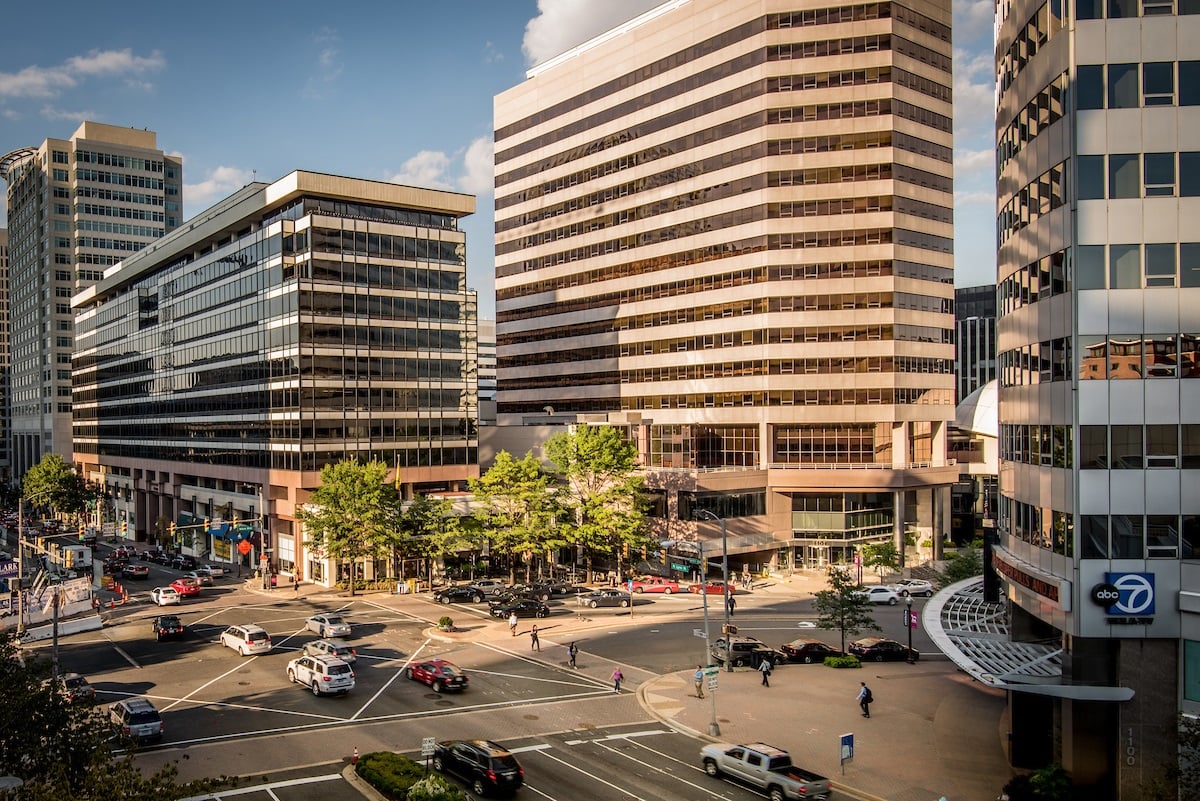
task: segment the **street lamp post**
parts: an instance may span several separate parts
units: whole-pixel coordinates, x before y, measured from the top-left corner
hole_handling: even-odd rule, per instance
[[[703,516],[720,524],[722,551],[722,568],[724,620],[723,630],[728,642],[729,632],[730,593],[728,567],[727,532],[725,519],[706,509],[698,509],[693,513],[698,517]],[[725,667],[728,672],[733,672],[732,660],[728,656],[728,647],[725,662]],[[707,586],[704,586],[702,594],[707,598]],[[707,575],[707,560],[704,560],[705,576]]]
[[[912,645],[912,597],[910,593],[906,598],[905,623],[908,634],[907,636],[908,642],[908,650],[906,656],[906,660],[908,664],[914,664]]]
[[[711,645],[708,608],[708,592],[701,592],[704,622],[704,633],[705,651],[702,665],[708,665],[711,659]],[[716,692],[710,688],[709,694],[711,709],[711,715],[708,732],[710,736],[716,737],[720,736],[720,727],[717,719],[716,704]],[[701,562],[707,566],[702,543],[698,543],[700,547]],[[705,677],[702,681],[707,681],[707,671],[705,671]]]
[[[23,494],[18,498],[18,534],[17,538],[18,558],[17,590],[18,598],[18,610],[17,631],[18,637],[24,635],[26,628],[26,616],[24,578],[25,569],[24,554],[26,542],[24,532],[23,506],[27,496]],[[50,588],[53,593],[52,652],[51,668],[52,678],[57,679],[59,674],[59,619],[60,587],[54,583]],[[30,498],[50,494],[44,491],[31,494]],[[45,554],[45,549],[38,548],[39,553]]]

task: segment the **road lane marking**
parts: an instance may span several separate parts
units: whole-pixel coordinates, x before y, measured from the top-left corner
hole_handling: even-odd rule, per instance
[[[565,760],[559,758],[548,752],[540,752],[544,756],[584,775],[588,777],[593,781],[611,788],[638,801],[648,801],[626,789],[611,783],[598,776],[587,771]]]
[[[159,711],[164,712],[182,703],[189,701],[191,697],[212,685],[242,669],[245,665],[258,659],[258,655],[253,655],[247,661],[243,656],[241,661],[237,666],[201,685],[187,695],[179,699]]]
[[[273,713],[320,719],[337,723],[348,722],[348,718],[270,707],[265,707],[222,701],[209,701],[191,698],[176,698],[145,693],[132,693],[109,690],[99,690],[97,693],[122,697],[140,697],[152,700],[163,701],[175,701],[171,705],[162,709],[168,709],[178,704],[183,703],[201,707],[220,707],[250,711]]]
[[[668,777],[698,791],[711,796],[724,797],[720,794],[710,789],[687,780],[655,765],[637,759],[632,755],[611,747],[601,742],[597,742],[598,746],[612,754],[635,762],[644,768],[648,768],[654,772]]]
[[[385,684],[350,717],[350,720],[355,720],[381,695],[402,675],[407,668],[428,645],[430,640],[426,639],[406,660],[402,665]]]
[[[184,799],[180,801],[203,801],[210,798],[224,798],[257,792],[266,791],[277,798],[271,791],[275,789],[313,784],[321,782],[343,780],[343,776],[339,773],[312,777],[308,777],[243,787],[234,789],[217,791],[203,795]]]
[[[507,749],[511,754],[523,753],[547,750],[553,747],[550,743],[541,743],[533,745]]]
[[[106,633],[103,636],[111,645],[116,652],[120,655],[131,665],[135,668],[140,669],[142,666],[136,661]]]

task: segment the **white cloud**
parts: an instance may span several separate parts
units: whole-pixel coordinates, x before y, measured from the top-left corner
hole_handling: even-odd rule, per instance
[[[89,110],[74,111],[56,108],[48,105],[46,105],[41,108],[39,113],[43,118],[54,121],[63,120],[72,121],[97,120],[101,119],[101,115],[96,112]]]
[[[488,41],[484,43],[483,54],[484,63],[491,64],[503,61],[504,55],[496,46],[493,42]]]
[[[601,3],[594,0],[538,0],[538,15],[527,23],[522,48],[529,64],[537,64],[555,56],[660,4],[664,0],[605,0]]]
[[[995,11],[993,0],[953,0],[953,20],[954,40],[960,42],[973,41],[986,35],[988,44],[990,44],[994,25]]]
[[[162,68],[167,63],[160,52],[154,50],[149,57],[135,56],[130,49],[101,51],[95,49],[84,55],[71,57],[60,65],[48,67],[28,66],[16,72],[0,72],[0,97],[11,97],[48,98],[57,96],[64,90],[75,87],[85,78],[119,75],[136,75]]]
[[[318,100],[325,98],[325,90],[341,76],[343,68],[338,47],[340,37],[336,29],[322,26],[311,37],[315,47],[313,56],[315,69],[305,84],[304,93],[306,98]]]
[[[189,216],[203,210],[253,181],[253,171],[227,166],[219,166],[210,171],[204,180],[194,184],[184,183],[183,198],[189,209]]]
[[[490,136],[476,139],[468,147],[463,157],[463,172],[457,182],[461,191],[476,195],[490,195],[494,188],[494,144]]]
[[[964,173],[972,174],[986,171],[987,177],[991,180],[995,161],[995,153],[994,149],[970,150],[957,147],[954,157],[955,175],[958,180]]]
[[[970,205],[981,205],[986,207],[990,210],[994,209],[996,202],[996,197],[994,192],[970,191],[959,192],[955,191],[955,207]]]
[[[452,186],[446,175],[452,160],[443,152],[423,150],[404,162],[400,171],[387,179],[389,182],[420,187],[452,190]]]

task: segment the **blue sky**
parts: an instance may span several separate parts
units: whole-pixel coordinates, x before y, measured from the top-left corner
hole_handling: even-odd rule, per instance
[[[37,4],[21,3],[5,9],[5,44],[0,50],[0,154],[52,138],[68,138],[82,119],[157,131],[159,148],[184,157],[184,216],[193,216],[251,180],[272,181],[295,168],[450,189],[477,194],[479,211],[467,220],[469,284],[480,292],[480,316],[494,317],[492,238],[492,97],[523,80],[525,69],[658,4],[659,0],[375,0],[272,3],[259,0],[208,0],[203,4],[130,1],[108,4],[67,0],[50,20]],[[955,0],[956,284],[966,286],[994,282],[992,99],[992,0]]]

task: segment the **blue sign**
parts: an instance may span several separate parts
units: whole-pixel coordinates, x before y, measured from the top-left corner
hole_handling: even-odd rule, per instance
[[[1115,591],[1109,599],[1114,601],[1106,608],[1107,614],[1115,616],[1146,617],[1155,615],[1155,586],[1153,573],[1121,573],[1111,572],[1105,574],[1105,582],[1111,590]]]
[[[854,755],[854,733],[840,734],[840,755],[841,761],[852,759]]]

